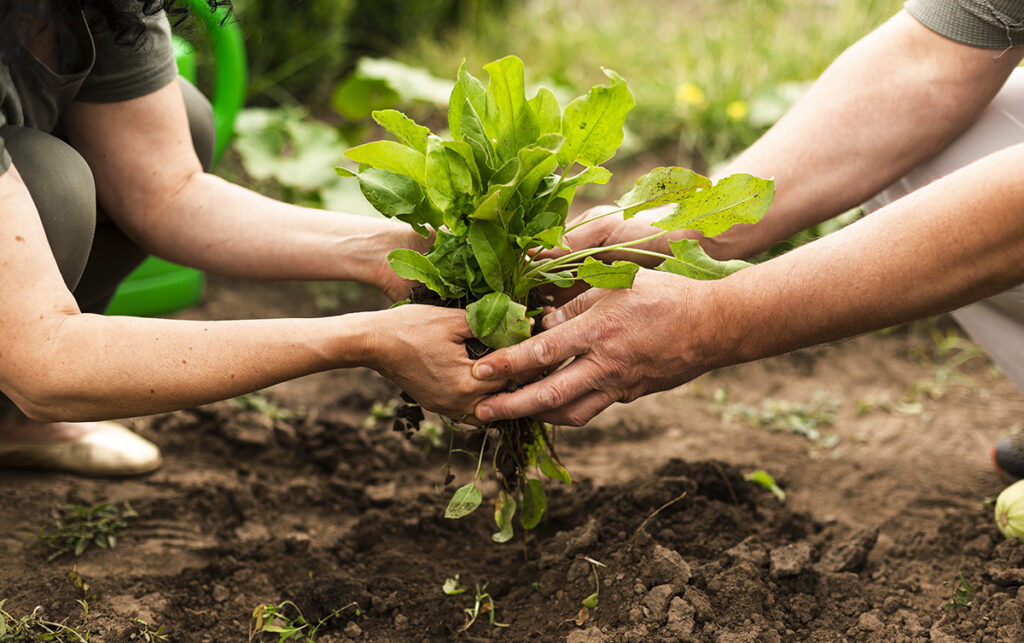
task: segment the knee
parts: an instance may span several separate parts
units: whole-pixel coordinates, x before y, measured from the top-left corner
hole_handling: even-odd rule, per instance
[[[213,165],[216,146],[216,131],[213,110],[210,103],[197,88],[184,78],[179,77],[179,83],[183,95],[194,147],[204,170],[209,171]]]
[[[84,158],[68,144],[55,137],[33,129],[18,127],[3,127],[0,132],[5,145],[34,202],[55,259],[69,289],[74,289],[82,275],[90,252],[96,224],[96,193],[93,175]]]

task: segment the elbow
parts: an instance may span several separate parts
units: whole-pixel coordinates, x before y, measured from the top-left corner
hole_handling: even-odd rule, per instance
[[[78,412],[67,403],[67,397],[32,387],[23,387],[18,390],[6,392],[9,398],[22,414],[31,420],[43,423],[49,423],[65,421],[79,421],[83,419]]]

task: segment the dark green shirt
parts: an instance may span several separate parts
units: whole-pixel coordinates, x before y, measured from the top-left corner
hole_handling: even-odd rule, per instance
[[[75,12],[58,17],[68,23],[57,29],[61,68],[55,71],[29,51],[7,63],[0,62],[0,126],[22,126],[50,133],[58,127],[60,117],[74,101],[101,103],[124,101],[145,95],[163,87],[176,78],[177,73],[168,21],[163,13],[145,18],[147,31],[140,49],[117,45],[104,19],[84,12]],[[0,174],[11,165],[11,159],[4,145],[0,128]]]
[[[939,34],[957,42],[975,47],[991,49],[1004,49],[1024,44],[1024,0],[909,0],[905,5],[906,10],[925,26]]]

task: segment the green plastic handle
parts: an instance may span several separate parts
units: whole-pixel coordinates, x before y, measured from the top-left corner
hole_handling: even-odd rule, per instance
[[[212,101],[216,131],[215,159],[219,159],[232,138],[236,118],[244,103],[248,72],[246,55],[242,33],[236,22],[231,19],[227,7],[220,7],[215,12],[211,10],[206,0],[185,0],[191,11],[204,25],[212,42],[215,62],[215,75]]]

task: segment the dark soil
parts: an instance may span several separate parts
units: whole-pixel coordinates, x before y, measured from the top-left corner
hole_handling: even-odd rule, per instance
[[[48,619],[80,623],[85,598],[92,641],[127,641],[141,630],[135,619],[162,626],[170,641],[248,641],[255,607],[291,600],[313,624],[326,617],[316,641],[441,641],[445,640],[574,641],[1022,641],[1024,633],[1024,545],[1001,538],[987,503],[1003,486],[986,460],[990,441],[1019,425],[1024,398],[981,357],[942,379],[930,335],[906,329],[887,335],[872,335],[708,374],[687,386],[609,410],[586,428],[561,430],[558,450],[576,483],[549,485],[548,513],[537,529],[502,546],[491,542],[493,483],[485,488],[485,507],[459,522],[442,518],[451,491],[469,478],[470,457],[454,455],[455,481],[445,487],[447,450],[393,431],[390,418],[373,419],[370,406],[399,397],[396,388],[369,371],[355,370],[308,377],[262,393],[287,413],[263,412],[229,402],[131,421],[139,432],[162,445],[166,462],[161,470],[142,479],[104,480],[38,473],[0,472],[0,598],[6,611],[21,616],[40,606]],[[141,516],[111,551],[96,548],[51,562],[27,544],[57,506],[128,501]],[[213,281],[206,306],[181,315],[192,318],[323,313],[294,298],[295,286]],[[838,399],[837,411],[819,436],[757,428],[734,412],[768,398],[807,404],[818,389]],[[768,470],[788,493],[785,503],[744,477],[757,467]],[[485,607],[467,629],[476,587],[487,585],[496,626]],[[447,596],[441,586],[454,576],[465,593]],[[343,305],[346,309],[378,306],[372,297]],[[581,603],[599,587],[598,606],[587,610]],[[88,590],[68,579],[73,565]]]

